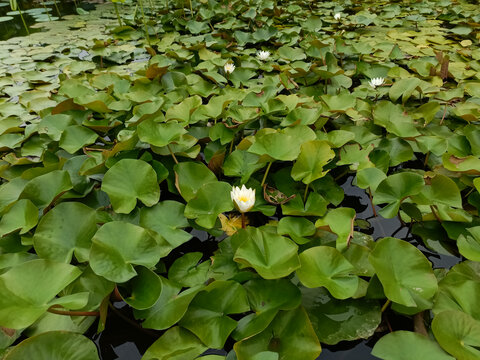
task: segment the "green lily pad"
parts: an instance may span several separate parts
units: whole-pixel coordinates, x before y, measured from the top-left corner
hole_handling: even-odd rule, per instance
[[[264,358],[258,356],[260,353],[264,354],[273,352],[278,354],[278,360],[296,359],[299,358],[306,360],[315,360],[321,354],[321,347],[313,329],[307,314],[301,306],[293,310],[287,311],[281,311],[264,331],[259,334],[236,343],[234,347],[238,360],[250,360]]]
[[[358,299],[338,300],[334,298],[323,288],[312,288],[314,289],[301,288],[302,294],[302,304],[306,310],[316,334],[321,342],[331,345],[335,345],[341,341],[352,341],[363,338],[366,339],[373,335],[381,321],[381,312],[380,305],[374,300]]]
[[[300,196],[297,196],[286,203],[282,205],[282,212],[284,215],[301,216],[323,216],[327,210],[328,201],[324,199],[321,195],[315,192],[311,192],[308,196],[307,200],[305,204]]]
[[[245,184],[249,180],[252,174],[265,166],[265,163],[259,162],[258,161],[260,157],[258,155],[250,153],[244,150],[235,150],[226,158],[223,167],[223,171],[226,176],[234,176],[241,177],[240,182]]]
[[[408,197],[420,193],[423,189],[425,184],[422,176],[416,173],[408,172],[404,172],[389,176],[380,183],[375,191],[373,199],[375,204],[387,203],[389,204],[380,210],[381,215],[387,218],[393,218],[398,212],[401,202]]]
[[[480,322],[466,314],[458,311],[444,311],[435,316],[432,322],[432,329],[435,336],[441,347],[457,359],[473,360],[480,358],[480,352],[478,348],[480,345]]]
[[[254,268],[263,279],[274,279],[283,277],[288,275],[300,267],[299,259],[297,254],[298,246],[288,238],[256,228],[248,227],[247,229],[239,232],[239,236],[242,242],[236,251],[234,257],[235,261]]]
[[[129,223],[118,221],[114,221],[105,224],[97,231],[92,240],[92,244],[90,252],[90,266],[95,273],[111,281],[121,283],[129,280],[137,275],[133,265],[142,265],[146,267],[153,267],[160,259],[159,247],[155,240],[147,230]]]
[[[191,331],[202,340],[203,343],[212,348],[222,348],[231,332],[236,328],[237,322],[226,315],[247,312],[250,308],[245,291],[241,285],[233,281],[215,281],[200,292],[199,292],[191,303],[185,315],[180,322],[181,326],[186,328]]]
[[[0,299],[0,321],[3,326],[14,329],[20,329],[28,327],[32,324],[51,306],[55,304],[63,304],[62,299],[55,299],[56,295],[81,274],[79,269],[71,265],[44,260],[39,259],[25,262],[17,265],[0,275],[0,287],[3,295]],[[35,288],[35,292],[30,291]],[[86,304],[81,304],[80,308]]]
[[[188,220],[184,217],[185,205],[175,201],[167,200],[157,204],[150,208],[142,208],[140,211],[140,218],[139,222],[142,227],[151,230],[160,235],[160,239],[156,238],[161,248],[161,257],[166,256],[170,251],[191,239],[192,235],[182,229],[189,226]]]
[[[202,163],[190,162],[182,162],[175,165],[176,183],[178,189],[182,197],[187,201],[193,200],[198,190],[204,185],[211,182],[216,182],[217,180],[216,176]]]
[[[291,177],[297,181],[301,180],[304,184],[309,184],[313,181],[324,176],[328,172],[322,168],[329,163],[335,156],[335,154],[330,147],[325,141],[314,140],[303,144],[302,144],[300,153],[292,169]]]
[[[147,268],[139,266],[136,269],[138,275],[133,278],[119,287],[119,291],[124,301],[134,309],[138,309],[141,310],[151,308],[157,301],[162,290],[162,282],[157,274]]]
[[[304,244],[310,241],[304,237],[313,235],[316,231],[314,224],[307,219],[302,217],[290,217],[286,216],[286,217],[281,218],[278,224],[277,231],[278,235],[288,235],[298,244]]]
[[[175,324],[183,317],[187,310],[190,303],[198,292],[204,287],[198,286],[187,289],[181,292],[182,286],[160,276],[159,278],[162,284],[160,296],[152,307],[142,310],[134,310],[135,317],[138,319],[146,319],[142,324],[143,327],[159,330],[167,329]]]
[[[96,212],[89,207],[81,203],[75,202],[66,202],[58,205],[44,216],[40,221],[33,238],[34,247],[38,255],[43,258],[60,262],[70,263],[74,254],[79,263],[88,261],[91,244],[91,239],[97,230],[96,219]]]
[[[351,208],[336,208],[328,211],[327,215],[320,219],[316,220],[315,227],[328,226],[333,233],[337,234],[336,244],[336,248],[341,252],[345,250],[350,242],[350,239],[353,234],[354,220],[356,216],[355,210]]]
[[[147,163],[141,160],[127,159],[122,159],[110,168],[105,175],[102,182],[102,190],[108,194],[111,202],[115,211],[119,213],[130,213],[135,207],[137,203],[137,199],[141,201],[147,206],[153,206],[158,202],[160,195],[160,190],[157,181],[157,177],[153,168]]]
[[[52,360],[62,360],[66,359],[77,360],[99,360],[97,349],[94,343],[83,335],[65,331],[51,331],[28,338],[17,345],[6,355],[5,360],[21,360],[25,359]]]
[[[186,287],[192,287],[196,285],[200,285],[206,282],[210,264],[207,261],[199,263],[199,260],[202,258],[203,254],[198,252],[192,252],[186,254],[175,261],[169,269],[168,274],[168,278],[177,283]]]
[[[138,135],[140,140],[154,146],[161,147],[166,146],[172,142],[179,140],[180,136],[187,132],[182,124],[177,123],[176,121],[172,121],[165,123],[158,123],[152,120],[144,120],[138,127]]]
[[[232,335],[234,339],[239,340],[246,339],[263,331],[271,322],[275,317],[279,310],[292,310],[298,307],[301,301],[301,294],[296,286],[286,279],[269,280],[255,279],[247,282],[244,286],[248,296],[251,307],[255,313],[247,315],[241,319]]]
[[[197,224],[208,229],[214,226],[219,214],[233,209],[233,205],[230,194],[231,190],[231,185],[227,183],[218,181],[205,184],[199,188],[194,199],[189,200],[185,208],[185,218],[194,219]]]
[[[356,292],[359,285],[359,278],[353,274],[354,268],[352,264],[346,260],[340,252],[334,248],[327,246],[318,246],[307,249],[299,255],[301,266],[296,272],[298,277],[302,284],[309,288],[314,288],[322,286],[326,287],[333,296],[338,299],[346,299],[353,296]]]
[[[73,154],[80,149],[87,145],[94,143],[98,136],[94,131],[88,128],[81,126],[77,125],[73,125],[68,127],[63,131],[58,145],[70,153]]]
[[[73,188],[68,171],[56,170],[36,177],[29,181],[25,186],[19,197],[21,199],[29,199],[38,207],[42,209],[49,205],[57,196]]]
[[[377,242],[374,249],[370,255],[369,259],[383,287],[386,296],[392,301],[407,307],[412,307],[429,308],[431,305],[431,300],[438,288],[437,281],[434,275],[431,263],[428,260],[416,247],[405,241],[391,237],[385,238]]]
[[[383,127],[389,132],[401,137],[410,137],[419,136],[420,134],[415,125],[413,119],[410,115],[406,115],[401,105],[396,105],[388,101],[383,100],[378,102],[373,111],[374,123]]]
[[[422,334],[406,331],[395,331],[384,336],[376,343],[371,354],[385,360],[407,360],[414,359],[437,360],[454,360],[454,358],[445,353],[438,344]]]
[[[148,348],[142,358],[142,360],[194,360],[208,348],[194,335],[189,331],[177,326],[170,329],[166,332]]]
[[[433,310],[434,314],[438,314],[442,312],[451,310],[456,311],[461,311],[471,316],[478,321],[480,321],[480,310],[476,304],[476,300],[480,293],[480,267],[478,263],[473,261],[465,261],[455,265],[439,283],[439,287],[435,299]]]
[[[2,218],[0,221],[0,236],[4,236],[4,235],[20,229],[20,234],[23,234],[27,232],[31,229],[36,226],[38,219],[38,209],[31,201],[27,199],[23,199],[16,202]]]
[[[475,226],[477,227],[472,227],[467,229],[470,235],[460,235],[457,241],[458,248],[460,253],[465,257],[470,260],[476,261],[480,261],[480,226]]]

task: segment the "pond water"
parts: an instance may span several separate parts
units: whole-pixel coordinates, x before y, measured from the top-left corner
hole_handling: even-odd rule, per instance
[[[117,302],[114,309],[110,311],[105,330],[100,334],[96,334],[96,323],[87,334],[96,344],[102,360],[140,360],[146,350],[163,332],[146,329],[142,328],[132,320],[134,318],[130,308],[122,302]],[[380,238],[391,236],[407,240],[419,248],[432,263],[434,268],[449,268],[460,262],[461,258],[433,253],[426,248],[419,237],[411,233],[408,226],[404,226],[398,218],[386,219],[379,216],[374,216],[368,194],[363,190],[353,185],[354,175],[349,175],[340,180],[339,183],[344,191],[345,197],[341,205],[353,208],[357,211],[357,219],[365,220],[370,223],[370,229],[361,229],[357,227],[355,231],[362,231],[371,235],[376,240]],[[385,333],[381,331],[378,336],[374,335],[371,339],[348,342],[344,341],[334,346],[322,345],[322,353],[319,359],[324,360],[341,360],[345,359],[366,360],[374,360],[378,358],[370,354],[375,342]],[[200,251],[204,253],[206,258],[217,249],[217,239],[213,239],[208,233],[194,230],[191,232],[195,237],[187,243],[174,250],[177,253]],[[412,320],[387,309],[384,316],[388,317],[389,323],[393,330],[413,330]],[[210,350],[204,354],[213,354],[226,355],[228,351]],[[177,258],[178,254],[171,258]]]
[[[96,334],[96,322],[86,335],[96,343],[102,360],[139,360],[147,349],[163,332],[145,329],[135,322],[130,308],[122,302],[116,302],[110,311],[105,330],[101,334]],[[411,233],[411,227],[403,225],[399,218],[386,219],[375,215],[368,194],[363,190],[353,185],[354,175],[348,175],[338,181],[345,193],[345,198],[340,206],[350,207],[356,210],[358,220],[363,221],[361,226],[357,226],[355,230],[369,234],[376,240],[380,238],[392,236],[408,241],[420,249],[432,263],[434,268],[450,268],[461,261],[460,257],[435,253],[425,247],[421,238]],[[30,27],[38,21],[47,21],[46,16],[47,11],[53,18],[76,13],[78,6],[85,10],[89,10],[95,2],[86,3],[58,1],[57,7],[53,1],[45,1],[46,10],[41,7],[42,3],[28,2],[19,2],[24,12],[25,20]],[[370,354],[378,336],[366,340],[350,342],[343,342],[334,346],[323,346],[321,360],[327,360],[357,359],[361,360],[378,359]],[[11,14],[8,1],[0,0],[0,17],[14,17],[4,21],[0,21],[0,40],[27,34],[19,15]],[[211,238],[207,233],[194,230],[191,235],[196,236],[186,244],[174,250],[176,254],[184,252],[202,251],[207,259],[217,248],[218,239]],[[393,330],[412,330],[412,320],[387,310],[384,314],[389,320]],[[233,343],[227,343],[226,349],[221,351],[213,350],[206,352],[210,354],[220,354],[224,355],[230,350]],[[41,31],[32,28],[30,32]],[[380,331],[388,331],[387,328]]]
[[[77,14],[77,7],[87,11],[93,9],[96,3],[103,3],[104,1],[100,0],[85,2],[75,1],[77,2],[63,0],[51,1],[25,1],[17,0],[30,33],[41,31],[38,29],[30,27],[38,22],[53,21],[61,21],[62,16],[73,14]],[[0,0],[0,40],[5,40],[14,37],[27,35],[27,32],[22,22],[20,15],[18,11],[12,12],[10,5],[8,0]]]

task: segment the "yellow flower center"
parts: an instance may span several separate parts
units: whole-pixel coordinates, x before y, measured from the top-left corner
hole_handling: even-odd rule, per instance
[[[237,199],[242,202],[247,202],[248,200],[249,199],[245,196],[242,196]]]

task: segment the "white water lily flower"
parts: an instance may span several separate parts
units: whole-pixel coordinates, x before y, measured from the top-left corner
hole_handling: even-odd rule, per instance
[[[231,192],[231,198],[235,206],[240,213],[244,213],[249,211],[254,205],[255,201],[255,189],[247,188],[242,184],[242,188],[234,186]]]
[[[225,73],[230,74],[228,73],[233,73],[233,72],[235,69],[235,65],[232,63],[227,63],[224,65],[224,69]]]
[[[379,78],[374,78],[369,81],[369,85],[374,88],[378,87],[376,86],[381,86],[384,82],[385,79],[383,78],[377,77]]]
[[[341,19],[341,13],[335,13],[334,15],[334,19],[338,21],[339,20]]]
[[[270,55],[270,53],[271,52],[267,51],[260,50],[257,54],[257,58],[260,60],[264,61],[268,59]]]

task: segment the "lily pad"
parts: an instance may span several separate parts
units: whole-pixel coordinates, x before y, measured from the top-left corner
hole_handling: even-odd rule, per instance
[[[153,206],[158,202],[160,195],[160,190],[157,181],[157,177],[153,168],[147,163],[141,160],[127,159],[122,159],[110,168],[104,176],[102,184],[102,190],[108,194],[111,202],[115,211],[119,213],[130,213],[135,207],[138,199],[148,206]]]

